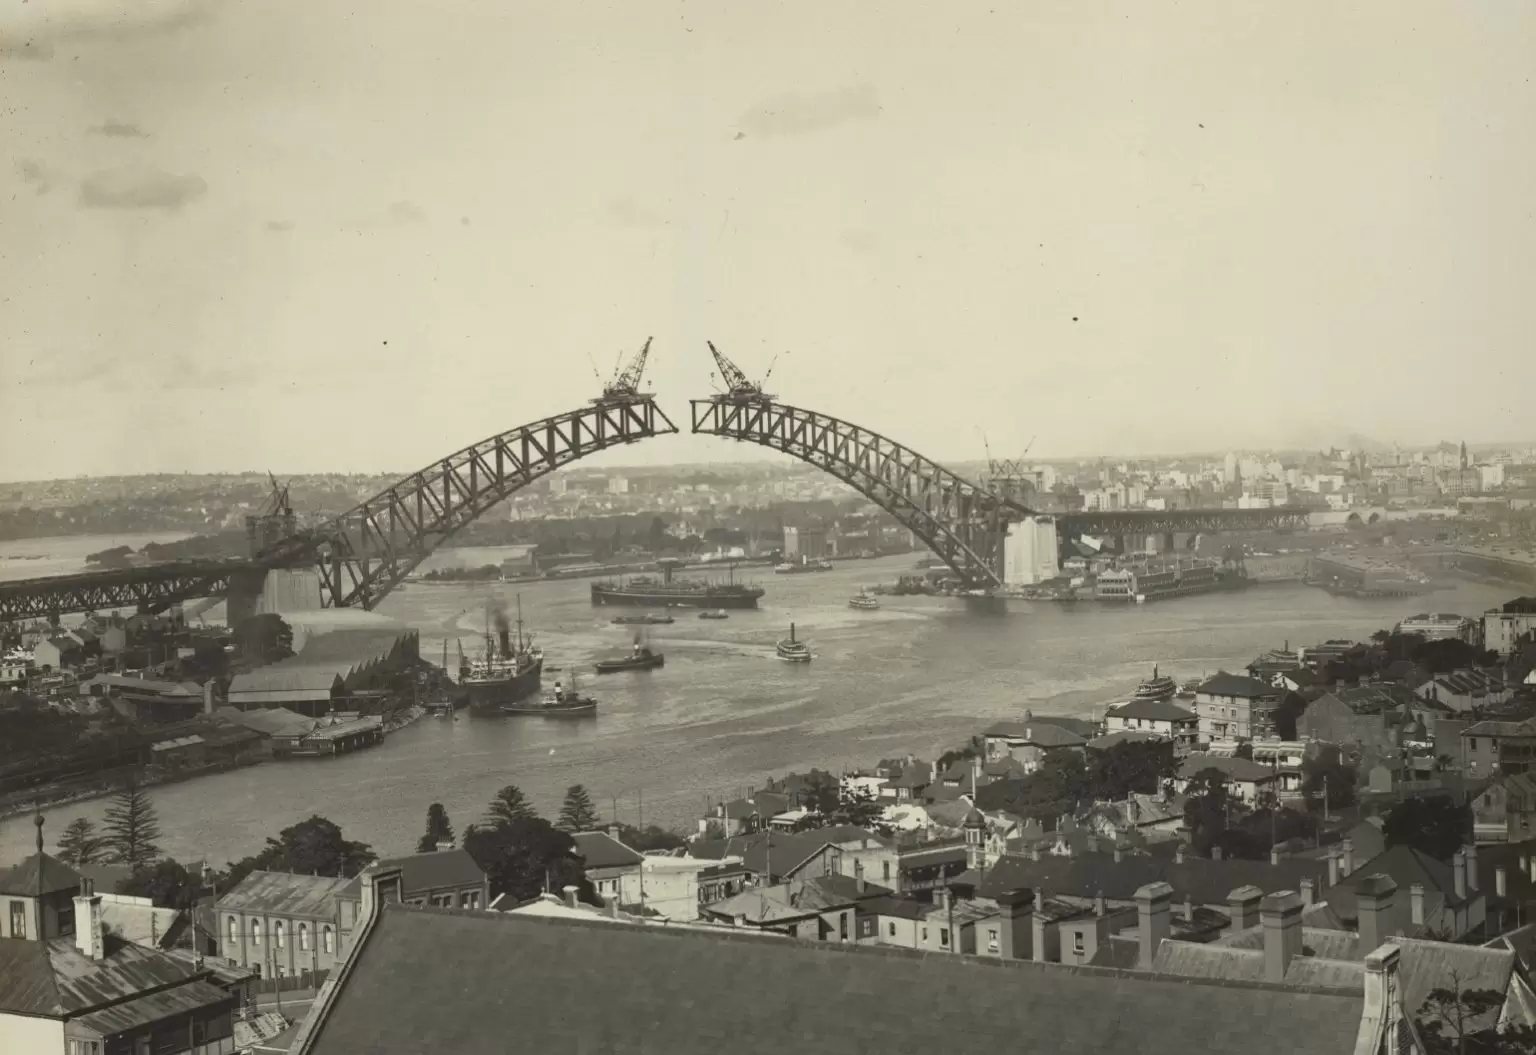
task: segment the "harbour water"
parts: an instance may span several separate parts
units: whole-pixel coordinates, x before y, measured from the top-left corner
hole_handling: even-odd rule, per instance
[[[1129,607],[1013,602],[1004,610],[976,609],[957,599],[886,596],[877,612],[850,609],[849,595],[911,569],[911,556],[840,564],[831,572],[797,577],[754,573],[768,592],[761,609],[710,622],[683,611],[674,624],[648,628],[650,643],[667,654],[663,670],[581,679],[602,702],[595,719],[562,721],[533,718],[424,720],[393,735],[380,747],[335,759],[270,763],[152,790],[167,854],[221,863],[257,851],[267,836],[314,813],[326,816],[382,853],[409,853],[421,831],[428,804],[442,801],[458,830],[476,820],[496,788],[516,783],[545,815],[554,817],[566,786],[582,782],[606,815],[616,799],[619,820],[686,828],[707,804],[796,767],[842,768],[912,751],[927,760],[993,721],[1025,713],[1092,714],[1130,693],[1155,664],[1180,681],[1224,668],[1239,669],[1264,649],[1341,637],[1361,638],[1419,610],[1480,613],[1519,591],[1468,582],[1421,598],[1356,600],[1301,586],[1271,586]],[[411,586],[387,599],[380,611],[420,628],[422,655],[437,661],[443,641],[478,649],[486,602],[521,597],[525,618],[553,666],[590,670],[593,660],[628,650],[635,628],[610,626],[611,612],[591,608],[586,580],[512,585]],[[0,822],[0,862],[14,861],[33,845],[30,817]],[[792,619],[816,655],[809,665],[779,662],[772,648]],[[93,800],[48,811],[49,846],[75,816],[100,821],[108,803]],[[546,686],[563,674],[546,671]]]

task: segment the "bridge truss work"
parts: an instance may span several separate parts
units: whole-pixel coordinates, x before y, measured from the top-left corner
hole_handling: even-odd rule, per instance
[[[767,400],[734,400],[727,396],[692,401],[692,431],[757,444],[787,453],[844,481],[884,509],[931,548],[969,589],[1002,587],[1003,542],[1010,519],[1031,515],[1031,510],[999,497],[889,438],[831,416]]]
[[[52,617],[62,613],[133,609],[146,612],[160,611],[182,600],[226,595],[233,576],[254,566],[247,560],[189,561],[0,583],[0,623]]]
[[[388,489],[328,523],[286,539],[259,555],[261,564],[289,567],[313,559],[320,571],[324,606],[373,608],[429,554],[493,506],[552,471],[597,451],[679,431],[649,396],[603,401],[494,436],[464,449],[395,483]]]

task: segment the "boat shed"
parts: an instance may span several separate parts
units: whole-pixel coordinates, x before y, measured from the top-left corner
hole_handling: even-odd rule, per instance
[[[314,718],[335,710],[354,709],[339,703],[355,693],[388,688],[396,676],[412,668],[418,657],[418,635],[416,630],[400,625],[375,625],[370,623],[356,628],[344,626],[320,632],[303,625],[293,625],[297,653],[293,656],[236,676],[230,684],[227,703],[240,710],[271,707],[285,707]]]

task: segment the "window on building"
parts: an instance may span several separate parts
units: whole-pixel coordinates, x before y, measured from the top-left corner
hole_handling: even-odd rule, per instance
[[[1478,751],[1478,741],[1476,737],[1469,737],[1469,750],[1474,751]]]
[[[97,1042],[92,1040],[81,1040],[69,1039],[67,1049],[69,1055],[99,1055],[100,1048]]]
[[[839,915],[839,939],[845,941],[849,938],[848,927],[848,916],[846,912]]]
[[[135,1055],[152,1055],[152,1035],[148,1034],[144,1034],[136,1038],[134,1042],[134,1051]]]
[[[229,941],[232,947],[239,944],[239,922],[237,917],[231,916],[228,920],[227,928]]]
[[[1081,931],[1074,932],[1073,946],[1075,954],[1082,955],[1085,953],[1085,934]]]
[[[279,920],[273,922],[273,940],[276,948],[281,949],[285,947],[285,927],[283,921]]]
[[[298,925],[298,931],[299,947],[301,951],[310,951],[310,933],[308,924],[301,921]]]
[[[466,892],[461,895],[461,907],[467,909],[474,910],[478,910],[480,906],[480,894],[477,890],[470,892]]]
[[[987,933],[988,939],[988,952],[998,952],[1000,948],[999,931],[997,928],[989,928]]]
[[[13,938],[26,938],[26,902],[13,900],[9,904],[9,936]]]
[[[889,881],[891,877],[891,863],[887,860],[882,862],[882,876],[885,881]]]
[[[926,944],[928,940],[928,927],[923,926],[920,933],[921,941]]]
[[[948,928],[940,928],[940,943],[941,947],[948,947],[949,943],[950,933]]]
[[[259,920],[254,920],[252,926],[252,934],[251,936],[252,944],[257,945],[262,944],[263,921]]]
[[[896,927],[894,922],[888,922],[888,936],[895,937],[896,933]]]
[[[322,948],[325,953],[332,953],[334,950],[334,940],[332,927],[329,925],[324,925],[321,934]]]

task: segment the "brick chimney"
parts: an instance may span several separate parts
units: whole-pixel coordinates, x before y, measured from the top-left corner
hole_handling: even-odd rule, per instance
[[[1352,839],[1345,838],[1342,843],[1342,857],[1340,867],[1341,877],[1346,877],[1354,872],[1353,849]]]
[[[1212,846],[1210,853],[1210,860],[1219,861],[1223,860],[1223,852],[1221,847],[1217,846]]]
[[[1278,866],[1282,858],[1281,852],[1278,846],[1273,846],[1270,852],[1270,862],[1271,866]]]
[[[1042,889],[1036,888],[1033,893],[1033,911],[1031,917],[1032,939],[1032,957],[1035,962],[1052,962],[1052,939],[1058,936],[1058,932],[1048,930],[1044,912],[1045,893]]]
[[[1396,883],[1385,875],[1376,874],[1365,877],[1356,887],[1359,946],[1362,954],[1367,955],[1379,948],[1386,940],[1391,931],[1391,921],[1396,890]]]
[[[1283,891],[1263,897],[1260,907],[1260,912],[1264,943],[1264,981],[1278,984],[1284,982],[1290,962],[1302,951],[1302,928],[1301,924],[1302,904],[1299,895],[1291,891]]]
[[[1315,903],[1316,897],[1315,891],[1316,883],[1311,877],[1303,878],[1300,882],[1300,893],[1302,900],[1304,906],[1309,907]]]
[[[1328,886],[1331,888],[1338,885],[1341,878],[1341,854],[1334,852],[1330,852],[1327,858],[1328,866]]]
[[[90,960],[99,961],[105,957],[104,929],[101,916],[102,897],[95,892],[93,880],[82,877],[80,892],[73,898],[75,934],[75,945],[79,952]]]
[[[1364,1004],[1361,1025],[1356,1044],[1356,1050],[1364,1051],[1399,1050],[1399,1034],[1403,1013],[1399,975],[1400,947],[1395,944],[1387,944],[1367,954],[1364,961]]]
[[[1001,909],[1002,923],[1000,934],[999,953],[1003,959],[1029,960],[1033,954],[1033,893],[1027,888],[1018,888],[999,894],[996,899]]]
[[[941,889],[940,898],[940,907],[947,913],[951,911],[953,907],[953,894],[951,889],[947,886]]]
[[[574,885],[567,885],[562,888],[564,903],[568,908],[573,909],[578,908],[579,902],[578,898],[579,892],[579,888]]]
[[[1255,886],[1249,885],[1231,891],[1229,895],[1229,914],[1231,921],[1227,934],[1235,934],[1249,929],[1259,924],[1260,920],[1259,911],[1261,902],[1264,896],[1263,891]]]
[[[864,875],[864,869],[862,860],[856,860],[854,863],[854,874],[857,893],[861,894],[867,893],[867,884]]]
[[[1479,852],[1476,844],[1468,843],[1463,850],[1466,863],[1466,882],[1469,892],[1476,893],[1479,889]]]
[[[1409,888],[1412,924],[1423,925],[1425,921],[1425,890],[1422,884],[1414,883]]]
[[[1173,889],[1164,881],[1140,887],[1135,894],[1139,921],[1138,934],[1139,946],[1138,967],[1142,970],[1150,970],[1160,946],[1170,933],[1169,906]]]
[[[1467,897],[1467,878],[1466,859],[1463,851],[1459,850],[1453,855],[1452,864],[1454,893],[1460,900]]]
[[[612,824],[607,827],[607,833],[612,840],[619,841],[620,837],[620,827],[616,824]]]
[[[1507,877],[1505,868],[1500,866],[1495,869],[1495,890],[1496,896],[1502,898],[1507,896]]]
[[[1175,854],[1175,863],[1182,865],[1185,859],[1185,846],[1181,843],[1176,847]]]

